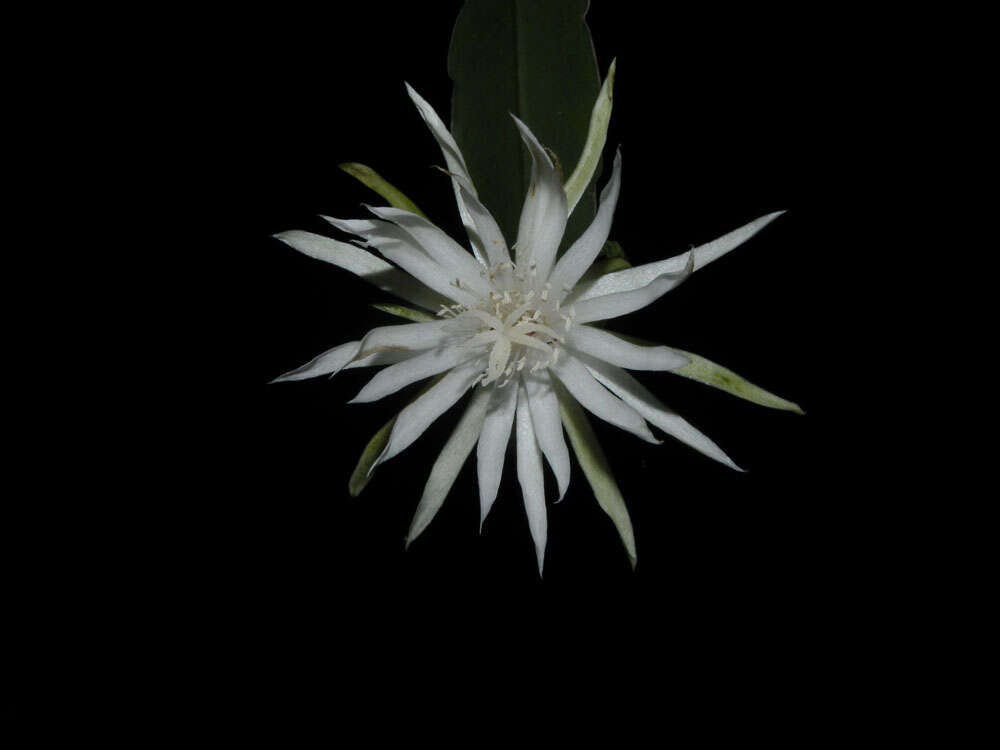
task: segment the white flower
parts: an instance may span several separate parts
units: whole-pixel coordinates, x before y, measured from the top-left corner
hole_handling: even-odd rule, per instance
[[[296,230],[276,236],[297,250],[355,272],[381,288],[436,314],[437,318],[373,329],[360,340],[339,345],[277,380],[290,381],[336,373],[345,368],[388,365],[370,380],[351,403],[375,401],[432,376],[444,375],[399,413],[387,444],[371,468],[399,454],[470,390],[474,392],[464,415],[432,471],[408,538],[410,542],[429,524],[473,446],[477,445],[481,524],[496,499],[510,433],[516,431],[516,468],[541,574],[547,534],[542,455],[553,471],[561,500],[570,482],[570,461],[561,423],[559,398],[568,393],[593,414],[651,443],[661,442],[650,432],[647,421],[714,459],[738,469],[718,446],[656,400],[626,370],[673,370],[689,364],[689,356],[666,346],[639,346],[591,324],[640,310],[680,284],[688,275],[736,247],[781,213],[767,215],[714,241],[669,259],[589,279],[586,274],[607,240],[620,188],[621,154],[617,154],[594,221],[560,258],[555,257],[572,207],[552,161],[525,124],[513,118],[534,163],[512,255],[490,212],[480,202],[457,144],[433,109],[408,86],[409,94],[440,145],[454,184],[459,210],[471,237],[471,254],[424,217],[398,208],[369,207],[376,219],[327,221],[379,251],[393,266],[357,246]]]

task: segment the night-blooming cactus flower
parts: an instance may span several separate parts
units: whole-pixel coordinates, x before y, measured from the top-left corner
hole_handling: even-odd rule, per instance
[[[325,217],[334,227],[360,238],[359,245],[377,250],[389,264],[361,247],[302,231],[289,231],[276,236],[294,249],[349,270],[426,311],[394,308],[414,322],[375,328],[359,340],[340,345],[276,380],[289,381],[334,374],[345,368],[383,366],[351,403],[372,402],[435,375],[432,385],[398,414],[384,447],[367,472],[411,446],[436,419],[472,391],[463,416],[434,467],[410,529],[408,543],[423,531],[442,503],[464,461],[476,445],[481,524],[496,499],[511,431],[516,433],[516,469],[541,574],[546,544],[547,518],[543,484],[543,455],[556,478],[560,500],[570,483],[570,461],[559,407],[573,399],[594,415],[649,442],[658,444],[646,421],[718,461],[739,469],[714,443],[658,401],[625,370],[671,371],[690,366],[694,356],[665,346],[641,346],[593,325],[640,310],[683,282],[687,276],[747,240],[781,213],[769,214],[714,241],[669,259],[598,276],[587,273],[607,240],[619,193],[622,161],[618,153],[592,224],[558,259],[557,254],[569,216],[581,191],[565,187],[548,154],[525,124],[513,118],[533,161],[530,185],[523,206],[516,242],[510,249],[489,211],[482,205],[455,140],[430,105],[408,86],[409,95],[441,147],[473,252],[469,252],[419,213],[398,208],[370,207],[373,219],[344,220]],[[625,543],[634,562],[635,555],[630,526]],[[607,82],[601,94],[610,102]]]

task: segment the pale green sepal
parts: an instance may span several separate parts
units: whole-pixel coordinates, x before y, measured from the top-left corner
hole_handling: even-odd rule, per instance
[[[400,305],[392,304],[381,303],[371,305],[375,308],[386,313],[416,322],[432,322],[438,319],[432,314],[419,310]]]
[[[388,444],[391,433],[398,415],[390,420],[379,429],[365,447],[359,460],[349,480],[349,491],[352,497],[357,497],[371,479],[369,472],[373,473],[372,468],[385,449]],[[420,392],[415,396],[413,400],[417,399],[431,387],[445,376],[439,375],[430,380]]]
[[[633,528],[623,497],[611,471],[609,464],[590,423],[581,406],[554,378],[553,385],[559,402],[561,418],[577,458],[601,508],[610,516],[623,542],[633,570],[637,562]]]
[[[370,479],[368,475],[369,470],[379,456],[384,451],[397,418],[393,417],[381,428],[376,433],[366,446],[349,480],[349,492],[352,497],[357,497],[365,487]]]
[[[392,207],[409,211],[429,220],[413,201],[368,166],[358,163],[346,163],[338,165],[342,170],[354,177],[385,199]]]
[[[609,258],[625,258],[625,254],[621,244],[616,241],[608,240],[601,250],[601,254]]]
[[[691,359],[688,365],[669,371],[675,374],[680,375],[720,389],[733,395],[770,408],[792,411],[799,414],[806,414],[797,404],[782,398],[746,380],[732,371],[695,354],[676,349],[674,350]]]
[[[406,548],[417,538],[430,523],[442,505],[467,458],[478,441],[484,421],[492,389],[484,388],[476,388],[472,397],[462,416],[433,466],[411,523],[405,542]]]
[[[612,109],[616,62],[614,59],[609,68],[608,74],[597,98],[592,112],[586,141],[579,160],[573,172],[564,185],[567,198],[567,211],[570,216],[593,177],[600,160],[605,143]]]

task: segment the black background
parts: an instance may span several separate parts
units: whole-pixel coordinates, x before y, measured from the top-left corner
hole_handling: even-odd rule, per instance
[[[599,508],[575,459],[569,493],[550,513],[545,576],[540,580],[510,456],[496,504],[480,536],[474,460],[468,462],[434,522],[407,552],[402,543],[432,463],[461,412],[453,408],[408,450],[380,468],[360,498],[348,496],[347,481],[365,443],[407,400],[406,392],[373,404],[347,406],[371,372],[357,369],[329,379],[274,385],[267,381],[331,347],[393,320],[369,306],[390,298],[347,273],[296,253],[270,235],[297,228],[338,236],[318,215],[359,218],[375,196],[336,167],[347,160],[369,164],[410,196],[451,236],[463,237],[439,150],[404,92],[407,80],[448,120],[451,84],[445,68],[451,27],[461,3],[343,6],[325,11],[242,11],[191,35],[199,54],[180,80],[189,87],[178,126],[196,156],[171,219],[191,231],[176,257],[191,282],[174,298],[178,308],[197,307],[197,326],[188,343],[171,342],[171,360],[182,363],[185,398],[131,504],[108,522],[127,529],[107,555],[101,585],[139,630],[149,627],[169,673],[184,672],[176,697],[184,713],[229,710],[273,717],[321,717],[345,686],[360,702],[417,702],[423,679],[459,664],[458,685],[489,674],[518,679],[523,701],[540,700],[547,675],[616,674],[605,686],[641,685],[633,670],[670,692],[706,696],[718,677],[747,692],[764,680],[782,682],[792,702],[795,686],[849,658],[852,634],[879,593],[868,572],[874,511],[864,482],[868,456],[850,437],[858,427],[844,346],[856,328],[841,224],[856,153],[853,134],[867,106],[841,22],[820,8],[798,16],[665,10],[595,0],[588,16],[602,78],[614,56],[619,64],[608,153],[623,146],[623,186],[612,233],[635,265],[668,257],[778,209],[789,211],[753,239],[615,328],[701,354],[805,408],[806,416],[766,409],[670,374],[639,374],[649,389],[717,442],[748,473],[740,475],[671,440],[655,447],[593,419],[636,527],[638,568],[633,572],[612,523]]]

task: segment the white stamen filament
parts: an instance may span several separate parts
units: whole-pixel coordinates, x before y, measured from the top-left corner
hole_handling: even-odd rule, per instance
[[[488,275],[493,287],[478,304],[443,306],[438,316],[463,320],[455,323],[454,333],[464,338],[463,345],[468,348],[489,347],[486,370],[476,381],[484,386],[494,383],[499,387],[505,387],[515,375],[526,368],[533,373],[557,363],[559,350],[575,311],[559,312],[560,299],[548,299],[553,285],[546,283],[540,292],[531,279],[537,272],[533,262],[518,268],[515,264],[500,263],[489,269]]]

